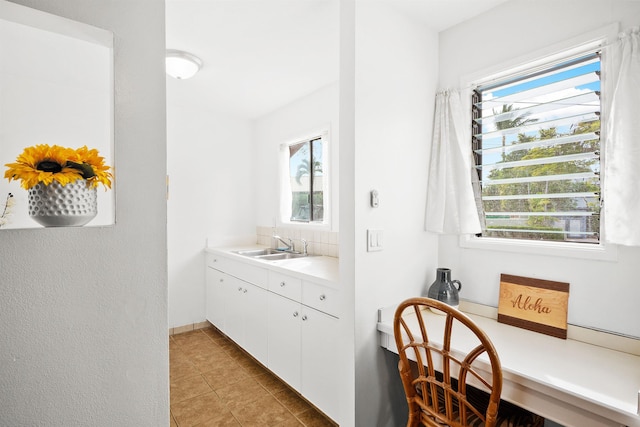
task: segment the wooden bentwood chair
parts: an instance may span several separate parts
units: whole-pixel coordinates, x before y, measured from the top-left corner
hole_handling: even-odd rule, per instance
[[[426,298],[411,298],[401,303],[396,310],[394,320],[394,333],[400,359],[398,365],[409,409],[408,426],[442,426],[461,427],[478,426],[541,427],[544,422],[543,418],[516,406],[500,400],[502,385],[502,374],[500,360],[494,346],[486,334],[468,317],[456,309],[437,300]],[[454,324],[456,333],[465,333],[465,339],[473,336],[457,328],[463,327],[470,330],[477,339],[477,343],[466,355],[451,350],[451,341]],[[434,341],[430,341],[425,323],[425,311],[431,308],[438,310],[444,315],[444,331],[431,331]],[[488,365],[486,359],[477,361],[484,353],[488,359]]]

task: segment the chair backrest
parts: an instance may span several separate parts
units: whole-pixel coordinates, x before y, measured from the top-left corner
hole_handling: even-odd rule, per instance
[[[394,320],[394,333],[399,356],[399,368],[409,408],[409,426],[438,426],[447,425],[456,427],[481,425],[492,427],[496,425],[502,385],[502,373],[499,357],[489,338],[470,318],[456,309],[437,300],[426,298],[411,298],[401,303],[396,310]],[[470,343],[469,350],[462,353],[451,349],[452,332],[464,335],[464,344],[457,347],[463,347]],[[430,309],[439,310],[438,314],[431,313]],[[483,353],[487,356],[478,359]]]

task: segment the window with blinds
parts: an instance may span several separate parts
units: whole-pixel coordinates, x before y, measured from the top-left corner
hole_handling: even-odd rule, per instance
[[[473,92],[472,109],[472,145],[476,168],[481,186],[481,196],[484,213],[483,237],[598,243],[600,231],[600,113],[601,109],[600,74],[600,56],[598,51],[559,62],[500,81],[478,86]]]

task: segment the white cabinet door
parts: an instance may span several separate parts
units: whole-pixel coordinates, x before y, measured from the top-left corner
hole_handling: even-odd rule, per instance
[[[225,275],[222,285],[225,317],[224,321],[225,333],[240,346],[262,363],[267,364],[267,336],[268,332],[267,313],[267,290],[229,275]]]
[[[244,321],[244,339],[243,346],[252,356],[265,365],[267,364],[268,354],[268,325],[267,300],[269,292],[262,288],[245,282],[245,291],[242,292],[242,298]]]
[[[246,285],[246,283],[232,276],[226,275],[222,288],[225,304],[225,318],[224,322],[225,328],[225,334],[241,346],[243,346],[244,338],[244,312],[246,309],[243,305],[244,300],[243,296]]]
[[[224,322],[225,313],[224,312],[225,304],[223,292],[223,284],[226,275],[220,271],[217,270],[210,267],[206,267],[206,319],[223,332],[225,331]]]
[[[340,377],[339,363],[340,359],[340,349],[333,344],[339,335],[339,320],[333,317],[311,308],[303,306],[301,318],[302,327],[301,342],[301,366],[302,386],[301,393],[310,401],[334,420],[339,420],[339,392],[338,388]]]
[[[268,338],[268,368],[296,390],[301,390],[301,320],[301,304],[271,292],[268,297],[268,323],[269,327]]]

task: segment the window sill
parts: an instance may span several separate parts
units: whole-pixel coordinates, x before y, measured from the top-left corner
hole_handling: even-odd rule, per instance
[[[617,246],[610,244],[605,245],[604,243],[594,245],[575,243],[558,243],[515,240],[495,238],[479,238],[474,236],[464,235],[459,237],[459,246],[465,248],[500,251],[559,257],[564,257],[584,259],[617,262]]]
[[[281,221],[277,221],[277,227],[285,227],[293,229],[305,230],[324,231],[331,231],[331,224],[327,223],[315,223],[297,222]]]

